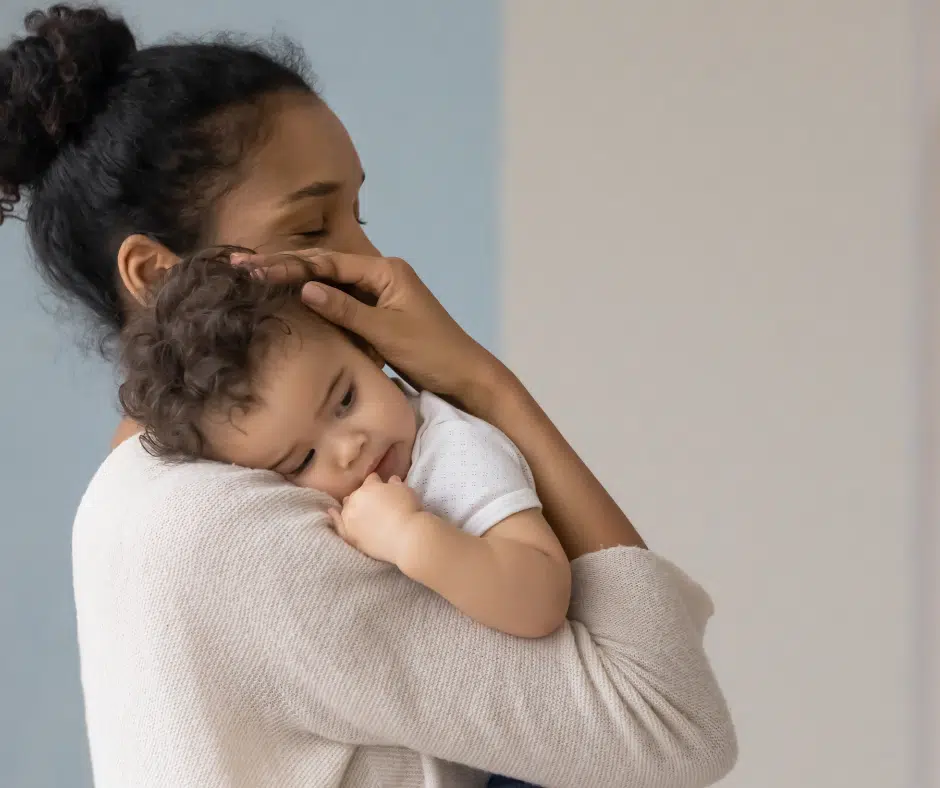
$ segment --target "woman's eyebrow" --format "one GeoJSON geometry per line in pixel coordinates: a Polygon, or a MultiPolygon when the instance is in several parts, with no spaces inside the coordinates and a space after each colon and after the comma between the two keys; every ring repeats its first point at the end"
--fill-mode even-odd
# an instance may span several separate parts
{"type": "Polygon", "coordinates": [[[334,193],[340,189],[342,184],[337,181],[319,181],[310,184],[295,191],[286,196],[282,201],[284,205],[303,199],[313,197],[323,197],[334,193]]]}
{"type": "MultiPolygon", "coordinates": [[[[293,192],[286,196],[282,201],[285,205],[302,199],[314,197],[323,197],[334,193],[342,187],[342,182],[338,181],[316,181],[293,192]]],[[[365,174],[363,171],[360,183],[365,182],[365,174]]]]}

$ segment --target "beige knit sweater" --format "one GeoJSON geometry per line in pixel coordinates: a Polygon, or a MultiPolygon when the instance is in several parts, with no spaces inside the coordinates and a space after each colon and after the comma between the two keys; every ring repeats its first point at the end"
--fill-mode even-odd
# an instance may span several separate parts
{"type": "Polygon", "coordinates": [[[736,741],[729,713],[702,648],[703,631],[712,606],[705,593],[670,563],[640,549],[617,548],[581,558],[573,564],[574,587],[569,624],[549,638],[531,642],[491,631],[461,615],[435,594],[345,545],[327,526],[318,494],[286,484],[273,474],[208,463],[169,466],[147,455],[134,438],[113,451],[90,483],[73,527],[74,576],[83,687],[96,788],[311,788],[352,785],[360,788],[483,786],[487,771],[513,775],[544,786],[666,788],[709,785],[727,773],[736,758],[736,741]]]}

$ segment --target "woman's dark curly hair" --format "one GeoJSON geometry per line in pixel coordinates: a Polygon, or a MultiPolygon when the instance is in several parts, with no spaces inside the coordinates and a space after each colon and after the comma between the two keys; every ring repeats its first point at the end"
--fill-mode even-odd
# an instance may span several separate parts
{"type": "Polygon", "coordinates": [[[182,257],[212,243],[213,203],[240,180],[246,155],[265,133],[263,99],[275,93],[293,91],[316,95],[300,51],[287,41],[263,48],[223,38],[211,42],[177,43],[140,48],[124,20],[98,7],[55,6],[26,16],[26,34],[0,52],[0,224],[25,194],[28,198],[27,228],[41,273],[61,296],[85,306],[109,339],[125,322],[115,255],[127,235],[148,235],[182,257]]]}
{"type": "Polygon", "coordinates": [[[126,378],[118,393],[124,413],[145,428],[141,441],[152,455],[177,459],[204,457],[207,445],[201,425],[207,411],[247,410],[256,403],[255,387],[258,371],[272,342],[291,331],[283,312],[292,300],[298,304],[299,286],[273,285],[252,275],[252,268],[230,264],[230,248],[217,248],[196,255],[171,268],[156,289],[152,303],[134,312],[121,336],[121,364],[126,378]]]}

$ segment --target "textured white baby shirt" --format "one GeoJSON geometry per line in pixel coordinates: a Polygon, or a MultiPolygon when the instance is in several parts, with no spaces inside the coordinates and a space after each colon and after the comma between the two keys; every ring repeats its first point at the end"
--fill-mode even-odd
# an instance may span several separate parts
{"type": "Polygon", "coordinates": [[[478,537],[513,514],[541,506],[535,490],[534,480],[526,460],[508,437],[495,427],[456,408],[428,391],[410,397],[420,420],[406,483],[417,492],[425,509],[478,537]]]}

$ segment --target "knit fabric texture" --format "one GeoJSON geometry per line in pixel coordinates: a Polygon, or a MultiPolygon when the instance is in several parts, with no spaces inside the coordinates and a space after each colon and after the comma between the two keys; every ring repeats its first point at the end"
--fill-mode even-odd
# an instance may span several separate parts
{"type": "Polygon", "coordinates": [[[573,591],[568,623],[547,639],[523,640],[480,626],[392,566],[371,560],[344,543],[327,525],[326,497],[286,483],[276,474],[207,462],[171,464],[148,455],[135,437],[113,450],[90,483],[76,516],[73,535],[74,590],[90,751],[96,788],[389,788],[458,788],[484,785],[491,771],[549,787],[700,788],[727,774],[736,757],[736,740],[728,709],[704,652],[703,634],[713,606],[704,591],[671,563],[643,549],[613,548],[573,561],[573,591]]]}

